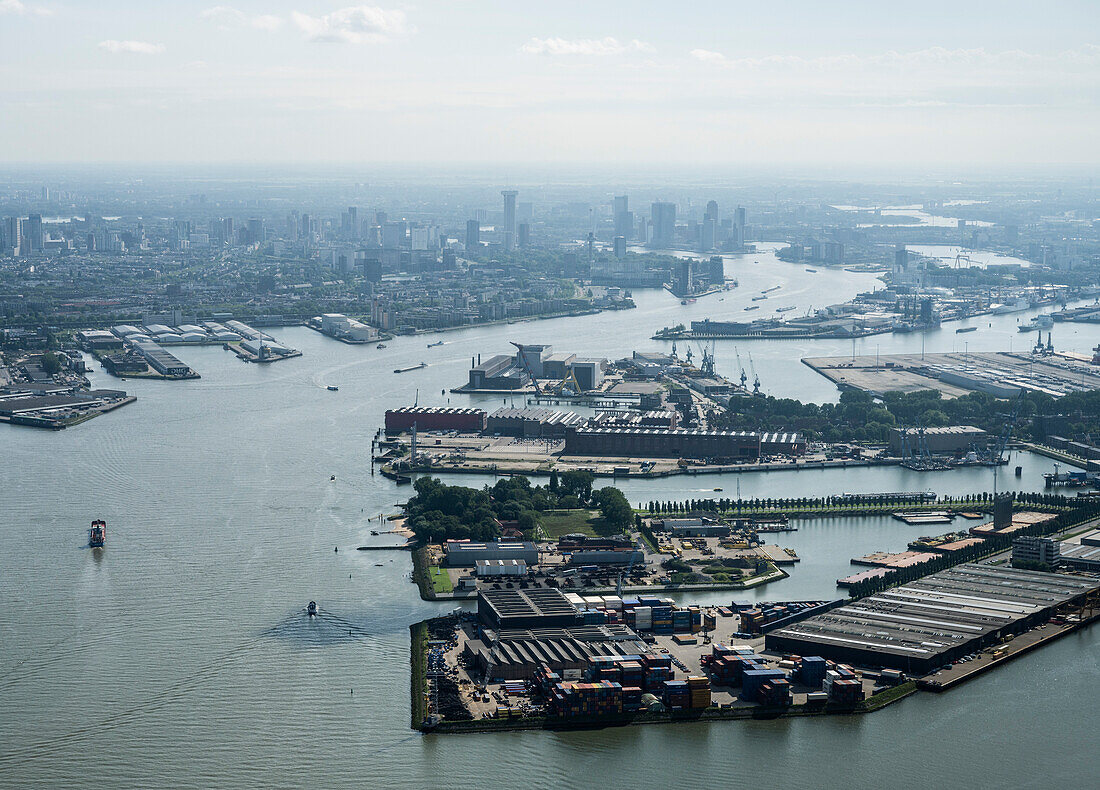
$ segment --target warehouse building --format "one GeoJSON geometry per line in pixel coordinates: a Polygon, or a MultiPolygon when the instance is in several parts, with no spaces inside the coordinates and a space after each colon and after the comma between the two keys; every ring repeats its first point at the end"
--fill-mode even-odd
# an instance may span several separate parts
{"type": "Polygon", "coordinates": [[[488,416],[485,427],[486,433],[527,438],[564,438],[569,431],[584,424],[585,418],[574,412],[565,412],[534,408],[517,408],[505,407],[497,410],[488,416]]]}
{"type": "Polygon", "coordinates": [[[889,450],[891,455],[898,456],[902,454],[905,447],[910,454],[921,452],[922,442],[927,445],[928,453],[935,455],[963,455],[974,447],[986,445],[989,437],[985,431],[973,426],[946,426],[920,429],[914,428],[895,428],[891,430],[889,441],[889,450]]]}
{"type": "Polygon", "coordinates": [[[569,455],[604,457],[680,457],[718,460],[747,461],[757,460],[760,454],[760,435],[755,433],[722,431],[703,431],[679,429],[639,428],[586,428],[578,429],[567,437],[565,453],[569,455]]]}
{"type": "Polygon", "coordinates": [[[1060,547],[1059,558],[1059,567],[1067,569],[1091,573],[1100,573],[1100,546],[1073,544],[1063,542],[1060,547]]]}
{"type": "Polygon", "coordinates": [[[529,680],[541,664],[568,678],[578,679],[582,677],[594,656],[642,655],[648,653],[648,648],[635,632],[623,625],[601,625],[535,629],[483,630],[481,639],[469,639],[464,646],[464,655],[471,659],[483,675],[491,679],[508,680],[529,680]]]}
{"type": "Polygon", "coordinates": [[[451,567],[475,567],[478,560],[523,560],[528,566],[538,564],[538,550],[533,542],[477,542],[449,540],[444,545],[446,555],[444,564],[451,567]]]}
{"type": "Polygon", "coordinates": [[[530,378],[524,369],[518,365],[515,357],[506,355],[495,355],[486,361],[471,368],[469,372],[468,388],[475,390],[514,390],[521,389],[530,382],[530,378]]]}
{"type": "Polygon", "coordinates": [[[479,433],[486,428],[486,412],[481,409],[438,407],[403,407],[393,410],[387,410],[385,414],[385,430],[387,434],[396,434],[411,430],[415,423],[419,431],[450,430],[479,433]]]}
{"type": "Polygon", "coordinates": [[[527,563],[523,560],[512,559],[508,560],[486,560],[482,559],[475,562],[476,567],[475,572],[477,577],[500,576],[521,577],[526,575],[528,571],[527,563]]]}
{"type": "Polygon", "coordinates": [[[478,620],[482,628],[497,631],[504,629],[535,629],[576,626],[581,624],[581,618],[576,608],[558,588],[535,588],[531,589],[495,589],[478,591],[478,620]]]}
{"type": "Polygon", "coordinates": [[[166,351],[150,340],[131,340],[131,345],[145,360],[155,370],[165,376],[186,376],[194,373],[189,367],[173,355],[166,351]]]}
{"type": "Polygon", "coordinates": [[[697,518],[665,518],[659,524],[674,537],[724,537],[729,535],[731,530],[730,525],[697,518]]]}
{"type": "Polygon", "coordinates": [[[803,655],[818,655],[842,662],[895,668],[914,674],[924,674],[1010,635],[1024,631],[1050,618],[1060,605],[1075,603],[1100,588],[1100,580],[994,566],[964,564],[861,599],[768,633],[765,638],[766,649],[803,655]]]}

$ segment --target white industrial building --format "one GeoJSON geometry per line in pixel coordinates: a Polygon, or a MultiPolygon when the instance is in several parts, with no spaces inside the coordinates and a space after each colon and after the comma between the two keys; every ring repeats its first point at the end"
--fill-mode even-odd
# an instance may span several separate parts
{"type": "Polygon", "coordinates": [[[509,560],[478,559],[476,563],[476,573],[478,577],[501,576],[526,576],[528,568],[526,561],[513,559],[509,560]]]}

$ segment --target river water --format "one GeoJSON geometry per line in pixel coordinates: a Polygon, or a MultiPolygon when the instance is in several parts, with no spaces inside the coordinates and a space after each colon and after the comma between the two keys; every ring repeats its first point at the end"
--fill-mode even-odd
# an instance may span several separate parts
{"type": "MultiPolygon", "coordinates": [[[[712,786],[715,782],[799,788],[958,785],[1011,787],[1092,786],[1100,766],[1089,731],[1100,679],[1098,630],[1075,635],[946,696],[920,695],[872,716],[575,732],[426,737],[409,730],[408,625],[450,608],[418,599],[406,553],[355,552],[355,546],[391,539],[370,536],[369,516],[392,512],[408,492],[369,472],[370,441],[386,407],[409,403],[495,406],[502,399],[442,393],[465,380],[471,356],[506,352],[509,340],[553,343],[558,350],[611,357],[670,345],[647,340],[655,329],[692,318],[736,316],[761,289],[782,285],[771,301],[800,308],[844,300],[876,283],[871,275],[825,270],[813,275],[764,253],[727,259],[740,289],[687,306],[661,291],[636,291],[638,310],[449,332],[444,346],[427,349],[425,337],[397,338],[384,350],[340,344],[302,327],[274,330],[276,337],[305,352],[303,357],[266,366],[245,364],[215,346],[177,351],[204,376],[192,382],[126,381],[137,402],[115,413],[57,433],[15,428],[0,430],[0,777],[1,787],[567,787],[712,786]],[[85,549],[87,523],[99,516],[110,525],[106,551],[85,549]],[[302,612],[312,598],[324,614],[312,622],[302,612]],[[430,367],[402,375],[390,371],[424,360],[430,367]]],[[[900,549],[921,531],[881,517],[816,520],[775,539],[803,555],[790,578],[749,594],[683,595],[685,601],[729,601],[732,597],[813,598],[836,595],[835,579],[852,571],[847,559],[877,549],[900,549]]],[[[941,493],[990,489],[988,470],[922,474],[886,467],[740,476],[744,497],[928,489],[941,493]]],[[[836,399],[836,389],[799,362],[801,356],[851,353],[851,343],[757,341],[736,346],[747,368],[749,351],[766,392],[817,400],[836,399]]],[[[701,498],[716,485],[733,497],[737,475],[624,482],[630,500],[701,498]]],[[[969,337],[970,349],[1005,347],[1019,315],[997,317],[969,337]]],[[[1001,487],[1036,489],[1051,462],[1023,453],[1011,461],[1025,468],[1019,481],[1002,471],[1001,487]]],[[[921,350],[919,335],[857,340],[857,352],[921,350]]],[[[738,370],[734,343],[718,342],[718,371],[732,377],[738,370]]],[[[926,337],[927,350],[950,350],[955,334],[948,329],[926,337]]],[[[1100,342],[1100,327],[1079,327],[1074,341],[1082,350],[1100,342]]]]}

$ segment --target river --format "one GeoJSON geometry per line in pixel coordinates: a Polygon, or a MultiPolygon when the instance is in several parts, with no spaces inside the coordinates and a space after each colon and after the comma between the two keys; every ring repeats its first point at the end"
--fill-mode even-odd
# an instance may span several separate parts
{"type": "MultiPolygon", "coordinates": [[[[754,293],[780,283],[770,303],[809,306],[844,300],[876,283],[872,275],[824,270],[813,275],[764,253],[728,258],[727,271],[742,287],[686,306],[662,291],[636,291],[637,310],[394,339],[385,350],[341,344],[302,327],[272,330],[305,356],[265,366],[245,364],[216,346],[177,349],[203,376],[189,382],[126,381],[136,404],[57,433],[6,427],[0,433],[0,605],[0,787],[441,787],[704,786],[734,782],[801,788],[956,786],[1091,786],[1100,767],[1090,732],[1100,674],[1098,629],[1077,634],[945,696],[918,695],[872,716],[500,735],[425,736],[409,731],[408,625],[450,607],[419,600],[406,554],[353,550],[371,541],[369,515],[392,512],[408,492],[369,472],[370,440],[388,406],[411,403],[494,406],[500,399],[443,393],[465,380],[471,355],[507,352],[509,340],[553,343],[557,350],[612,357],[670,345],[647,340],[655,329],[687,319],[739,315],[754,293]],[[85,548],[87,525],[99,516],[108,521],[108,548],[96,554],[85,548]],[[311,598],[324,614],[312,623],[302,613],[311,598]],[[430,367],[402,375],[391,370],[424,360],[430,367]]],[[[818,520],[775,538],[804,557],[785,580],[749,594],[684,594],[683,600],[829,598],[852,557],[875,549],[900,549],[922,530],[879,517],[818,520]]],[[[988,469],[923,474],[885,467],[739,476],[743,496],[930,489],[944,494],[992,487],[988,469]]],[[[735,346],[747,368],[749,351],[766,392],[822,401],[837,398],[835,388],[798,361],[801,356],[851,353],[851,343],[753,341],[735,346]]],[[[737,475],[624,482],[631,501],[700,497],[716,485],[735,495],[737,475]]],[[[1002,348],[1015,333],[1017,315],[993,317],[967,339],[972,350],[1002,348]]],[[[1003,470],[1001,486],[1036,490],[1050,460],[1019,453],[1020,480],[1003,470]]],[[[858,352],[921,350],[919,335],[890,335],[856,341],[858,352]]],[[[731,377],[739,370],[733,342],[718,342],[718,370],[731,377]]],[[[1100,327],[1080,326],[1072,342],[1082,349],[1100,343],[1100,327]]],[[[927,350],[950,350],[953,330],[927,335],[927,350]]],[[[115,381],[97,372],[96,384],[112,386],[115,381]]]]}

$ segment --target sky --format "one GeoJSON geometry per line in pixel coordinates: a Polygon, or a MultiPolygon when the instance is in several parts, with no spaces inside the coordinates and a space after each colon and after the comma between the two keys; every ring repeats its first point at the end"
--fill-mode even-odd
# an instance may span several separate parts
{"type": "Polygon", "coordinates": [[[442,165],[596,163],[633,167],[711,166],[732,169],[779,165],[973,165],[1009,168],[1020,165],[1097,164],[1100,85],[1100,2],[801,2],[647,2],[507,2],[460,0],[355,6],[354,0],[225,0],[225,4],[179,0],[0,0],[0,162],[359,164],[438,163],[442,165]]]}

